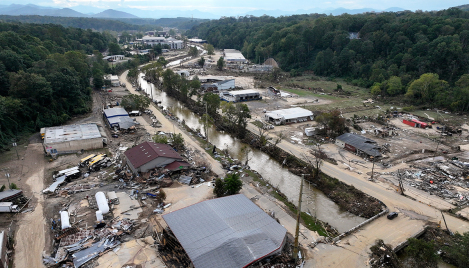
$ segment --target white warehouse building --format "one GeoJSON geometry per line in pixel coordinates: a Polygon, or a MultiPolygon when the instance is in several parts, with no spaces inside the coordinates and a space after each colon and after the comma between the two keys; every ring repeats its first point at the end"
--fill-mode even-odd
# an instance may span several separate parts
{"type": "Polygon", "coordinates": [[[247,60],[239,50],[233,49],[224,49],[223,53],[224,55],[224,59],[226,62],[239,63],[247,63],[247,60]]]}
{"type": "Polygon", "coordinates": [[[162,45],[167,45],[172,49],[183,49],[184,45],[182,40],[175,39],[170,37],[170,38],[161,37],[145,36],[141,39],[141,43],[148,45],[154,46],[158,44],[162,45]]]}
{"type": "Polygon", "coordinates": [[[104,130],[102,133],[96,124],[82,124],[80,125],[69,125],[45,128],[44,142],[43,144],[46,154],[57,154],[81,151],[82,150],[87,150],[103,148],[103,144],[106,140],[104,130]]]}
{"type": "Polygon", "coordinates": [[[313,113],[306,109],[295,107],[296,108],[283,109],[266,112],[264,117],[265,121],[278,125],[283,124],[289,124],[302,122],[311,121],[314,119],[313,113]]]}
{"type": "Polygon", "coordinates": [[[229,102],[235,102],[233,103],[247,101],[258,100],[262,99],[259,92],[258,92],[254,90],[239,90],[235,91],[224,91],[219,93],[220,97],[221,100],[229,102]]]}

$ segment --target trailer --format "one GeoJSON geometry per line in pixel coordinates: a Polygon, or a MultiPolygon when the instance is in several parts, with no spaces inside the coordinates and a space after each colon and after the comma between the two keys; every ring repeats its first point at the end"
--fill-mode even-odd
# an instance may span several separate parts
{"type": "Polygon", "coordinates": [[[107,167],[111,165],[111,161],[107,156],[106,154],[101,154],[91,159],[88,165],[89,172],[90,171],[97,171],[101,169],[102,168],[107,167]]]}
{"type": "Polygon", "coordinates": [[[59,177],[65,176],[65,178],[70,179],[74,179],[78,178],[81,174],[81,172],[78,167],[75,167],[71,168],[59,171],[57,174],[53,175],[54,180],[55,179],[59,177]]]}
{"type": "Polygon", "coordinates": [[[19,212],[18,207],[17,205],[13,205],[13,203],[11,202],[0,202],[0,212],[8,212],[10,213],[15,212],[19,212]]]}
{"type": "Polygon", "coordinates": [[[96,154],[90,154],[92,155],[88,155],[87,157],[81,159],[80,162],[80,167],[83,167],[87,165],[92,158],[96,157],[96,154]]]}

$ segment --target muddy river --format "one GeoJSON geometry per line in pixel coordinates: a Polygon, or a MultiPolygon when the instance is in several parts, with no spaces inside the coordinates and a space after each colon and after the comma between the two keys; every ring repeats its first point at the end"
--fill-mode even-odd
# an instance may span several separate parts
{"type": "MultiPolygon", "coordinates": [[[[364,221],[366,219],[341,210],[334,202],[329,199],[320,191],[306,183],[305,184],[303,195],[302,211],[306,212],[329,224],[334,227],[340,232],[346,231],[364,221]]],[[[249,166],[261,174],[264,179],[277,188],[293,203],[297,205],[301,178],[293,174],[272,159],[266,154],[256,149],[252,149],[248,156],[249,160],[249,166]]],[[[180,119],[184,119],[186,124],[193,129],[201,129],[202,135],[204,128],[199,116],[195,114],[188,109],[180,102],[168,96],[163,91],[155,89],[154,85],[148,83],[142,78],[143,74],[140,75],[139,83],[143,90],[147,93],[155,100],[161,101],[161,105],[170,110],[172,114],[176,116],[180,119]]],[[[211,143],[222,149],[228,149],[231,157],[236,158],[244,162],[245,156],[240,150],[246,145],[227,134],[221,132],[212,127],[208,131],[208,138],[211,143]]]]}

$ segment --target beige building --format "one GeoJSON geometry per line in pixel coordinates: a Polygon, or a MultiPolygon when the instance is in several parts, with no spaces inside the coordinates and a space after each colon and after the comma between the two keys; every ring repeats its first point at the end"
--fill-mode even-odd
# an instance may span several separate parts
{"type": "Polygon", "coordinates": [[[104,131],[100,130],[96,124],[83,124],[79,125],[69,125],[45,128],[44,142],[43,144],[45,152],[49,155],[52,154],[71,153],[83,150],[87,150],[103,148],[106,138],[104,131]]]}

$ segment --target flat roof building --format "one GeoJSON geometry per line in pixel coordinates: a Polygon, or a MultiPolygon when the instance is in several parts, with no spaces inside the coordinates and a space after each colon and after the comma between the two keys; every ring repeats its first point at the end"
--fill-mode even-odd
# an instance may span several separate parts
{"type": "Polygon", "coordinates": [[[256,205],[244,195],[239,194],[230,196],[208,200],[175,211],[162,216],[165,221],[186,252],[195,268],[219,267],[228,268],[235,268],[246,267],[266,257],[280,253],[286,241],[286,229],[256,205]]]}
{"type": "Polygon", "coordinates": [[[107,122],[111,128],[128,129],[135,125],[135,123],[133,119],[129,117],[129,115],[125,109],[120,107],[115,107],[113,108],[104,109],[103,111],[105,113],[103,114],[107,122]]]}
{"type": "Polygon", "coordinates": [[[163,45],[167,45],[172,49],[183,49],[184,47],[183,41],[170,37],[169,38],[161,37],[144,36],[140,41],[144,44],[153,46],[159,44],[163,46],[163,45]]]}
{"type": "Polygon", "coordinates": [[[246,59],[239,50],[233,49],[224,49],[224,60],[227,62],[231,62],[246,63],[247,61],[246,59]]]}
{"type": "Polygon", "coordinates": [[[284,124],[289,124],[302,122],[311,121],[315,118],[311,111],[298,107],[294,107],[296,108],[283,109],[271,111],[266,112],[264,116],[265,121],[273,123],[277,125],[284,124]]]}
{"type": "Polygon", "coordinates": [[[229,102],[235,102],[233,103],[247,101],[258,100],[262,99],[259,92],[258,92],[254,90],[238,90],[234,91],[224,91],[219,93],[220,97],[220,99],[229,102]]]}
{"type": "Polygon", "coordinates": [[[82,124],[80,125],[69,125],[45,128],[44,144],[44,148],[47,154],[56,153],[62,153],[103,148],[103,137],[96,124],[82,124]]]}
{"type": "Polygon", "coordinates": [[[369,156],[378,157],[382,156],[380,152],[380,148],[377,142],[362,136],[356,134],[350,133],[346,133],[336,138],[335,144],[340,147],[350,151],[356,153],[361,156],[369,156]]]}

